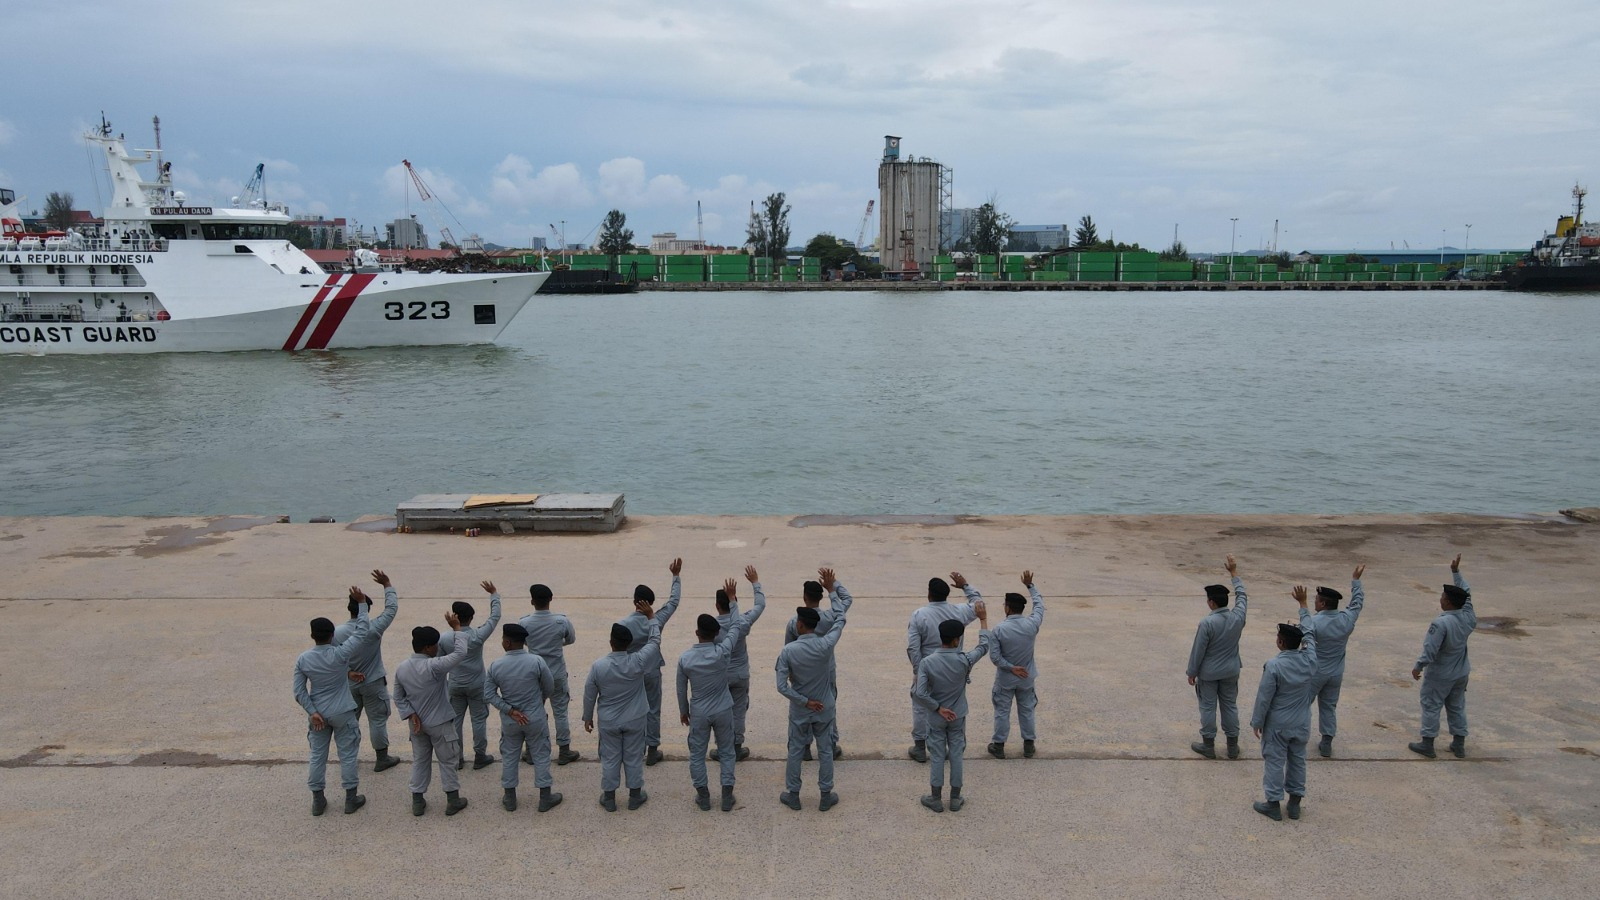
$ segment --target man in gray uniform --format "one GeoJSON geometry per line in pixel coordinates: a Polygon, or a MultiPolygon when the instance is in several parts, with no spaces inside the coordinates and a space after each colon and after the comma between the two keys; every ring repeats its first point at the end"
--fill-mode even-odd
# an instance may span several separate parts
{"type": "MultiPolygon", "coordinates": [[[[974,604],[982,598],[979,592],[968,584],[959,572],[951,572],[951,581],[965,593],[968,602],[961,604],[949,604],[950,585],[940,578],[931,578],[928,587],[928,603],[914,611],[909,619],[907,635],[907,654],[913,670],[913,687],[916,681],[916,672],[922,659],[940,649],[942,645],[938,630],[939,623],[950,619],[967,625],[976,618],[974,604]]],[[[929,758],[926,748],[929,720],[928,710],[913,699],[913,744],[908,750],[908,757],[925,764],[929,758]]]]}
{"type": "MultiPolygon", "coordinates": [[[[365,798],[357,793],[359,784],[357,762],[360,734],[356,718],[356,702],[347,685],[351,655],[362,648],[368,632],[368,604],[358,604],[358,615],[349,641],[339,647],[332,644],[335,631],[332,621],[322,616],[310,621],[310,630],[314,646],[297,657],[292,682],[293,695],[308,717],[307,737],[310,751],[308,785],[313,795],[312,814],[319,817],[326,811],[325,776],[330,738],[336,741],[340,760],[342,784],[346,792],[345,814],[353,813],[365,803],[365,798]]],[[[349,595],[353,598],[361,592],[352,585],[349,595]]]]}
{"type": "MultiPolygon", "coordinates": [[[[733,644],[727,669],[728,688],[733,705],[731,737],[734,747],[735,759],[741,761],[749,757],[749,750],[744,747],[745,728],[749,705],[750,671],[747,643],[749,628],[748,624],[733,644]]],[[[729,579],[723,588],[715,594],[716,620],[721,631],[728,631],[740,617],[737,596],[733,589],[737,586],[735,579],[729,579]]],[[[706,759],[720,758],[720,746],[713,752],[707,752],[706,759]]],[[[764,594],[757,598],[764,605],[764,594]]]]}
{"type": "MultiPolygon", "coordinates": [[[[836,711],[836,693],[833,686],[833,656],[846,624],[847,603],[845,609],[837,610],[834,624],[826,636],[815,633],[822,616],[816,608],[799,606],[796,611],[798,638],[781,649],[775,665],[777,690],[790,700],[785,792],[780,795],[780,802],[794,810],[800,810],[801,762],[805,749],[814,741],[818,747],[819,811],[827,811],[837,804],[839,797],[832,791],[834,754],[822,751],[822,741],[830,738],[836,711]]],[[[820,584],[831,592],[837,583],[832,569],[824,568],[819,570],[820,584]]],[[[842,585],[838,585],[839,595],[849,597],[842,585]]]]}
{"type": "Polygon", "coordinates": [[[1413,679],[1422,679],[1421,696],[1422,717],[1420,742],[1409,743],[1409,749],[1429,758],[1436,758],[1434,740],[1438,733],[1441,706],[1447,712],[1449,729],[1453,737],[1449,750],[1458,758],[1465,757],[1465,739],[1468,734],[1465,697],[1470,671],[1467,643],[1477,624],[1469,586],[1459,571],[1461,557],[1458,553],[1450,564],[1454,583],[1443,587],[1439,602],[1442,612],[1430,626],[1420,655],[1412,671],[1413,679]]]}
{"type": "Polygon", "coordinates": [[[615,793],[625,769],[629,792],[628,808],[635,811],[649,799],[643,788],[643,767],[649,708],[646,687],[648,672],[659,672],[661,629],[658,614],[645,599],[635,600],[635,608],[650,628],[644,645],[637,653],[629,650],[633,637],[632,631],[622,623],[613,623],[610,638],[611,653],[593,662],[586,682],[583,701],[583,717],[585,732],[593,732],[597,702],[601,718],[599,753],[602,770],[602,791],[599,804],[610,813],[616,811],[615,793]]]}
{"type": "MultiPolygon", "coordinates": [[[[647,670],[644,683],[648,707],[645,738],[647,749],[644,760],[644,765],[653,766],[664,758],[660,751],[661,669],[665,666],[661,654],[657,651],[655,666],[647,670]]],[[[676,558],[668,565],[673,578],[669,602],[655,613],[655,628],[664,629],[678,607],[681,597],[681,583],[679,575],[682,567],[682,558],[676,558]]],[[[651,625],[640,612],[636,611],[618,623],[629,629],[633,637],[627,652],[640,653],[648,641],[651,625]]],[[[636,606],[641,602],[653,607],[656,598],[652,589],[642,584],[635,587],[634,602],[636,606]]]]}
{"type": "MultiPolygon", "coordinates": [[[[1279,654],[1265,663],[1254,706],[1251,725],[1256,737],[1262,741],[1265,801],[1252,804],[1255,811],[1280,822],[1284,816],[1280,804],[1286,789],[1289,795],[1288,818],[1298,819],[1306,787],[1306,752],[1310,728],[1310,708],[1318,665],[1316,632],[1287,624],[1279,624],[1277,639],[1279,654]]],[[[1307,592],[1303,585],[1292,589],[1302,623],[1308,619],[1307,592]]]]}
{"type": "MultiPolygon", "coordinates": [[[[691,780],[696,789],[696,804],[702,811],[711,809],[705,758],[710,735],[715,730],[721,767],[722,811],[729,811],[734,807],[735,745],[732,734],[734,702],[729,687],[733,651],[765,609],[765,598],[755,569],[748,565],[744,572],[753,585],[755,606],[750,613],[735,618],[726,632],[715,617],[702,614],[697,621],[696,637],[699,642],[682,653],[677,667],[676,690],[681,722],[689,727],[688,746],[691,780]]],[[[728,578],[724,588],[724,596],[733,596],[737,582],[728,578]]]]}
{"type": "Polygon", "coordinates": [[[554,688],[554,678],[545,659],[526,650],[527,631],[519,624],[508,624],[503,627],[502,646],[506,654],[489,666],[485,678],[485,700],[501,712],[502,805],[508,811],[515,811],[517,805],[516,788],[519,782],[519,767],[525,744],[535,766],[535,782],[540,794],[538,812],[545,812],[561,802],[562,794],[552,792],[553,783],[550,772],[550,739],[543,706],[545,699],[554,688]]]}
{"type": "Polygon", "coordinates": [[[959,620],[948,619],[939,623],[940,649],[923,657],[918,667],[918,676],[912,691],[913,700],[929,712],[928,748],[932,765],[930,771],[930,793],[922,798],[922,805],[936,813],[943,812],[945,807],[942,801],[945,763],[949,759],[951,793],[949,806],[952,812],[962,809],[963,755],[966,744],[965,728],[967,711],[966,688],[972,667],[988,653],[990,636],[987,627],[985,604],[980,600],[975,603],[975,614],[980,624],[980,638],[973,651],[965,652],[960,649],[965,627],[959,620]]]}
{"type": "Polygon", "coordinates": [[[439,656],[441,634],[430,626],[419,626],[412,630],[413,654],[396,667],[394,701],[399,717],[409,720],[413,753],[413,762],[410,783],[413,816],[422,816],[427,806],[424,795],[431,782],[433,757],[437,753],[440,775],[447,797],[446,815],[451,817],[467,806],[467,800],[459,796],[459,778],[457,774],[461,753],[461,734],[457,717],[450,703],[448,675],[467,658],[470,642],[455,612],[446,613],[446,620],[455,635],[449,656],[439,656]]]}
{"type": "MultiPolygon", "coordinates": [[[[484,644],[494,632],[501,616],[501,600],[492,582],[484,581],[480,586],[491,595],[489,619],[476,628],[471,625],[476,611],[470,603],[458,601],[452,604],[452,610],[462,624],[461,635],[468,643],[466,660],[451,672],[449,678],[449,699],[457,719],[455,727],[459,742],[463,733],[464,721],[470,709],[474,747],[473,769],[481,769],[493,763],[496,759],[487,753],[487,732],[488,706],[484,698],[484,665],[482,657],[484,644]]],[[[455,631],[442,636],[440,646],[441,653],[449,654],[454,650],[455,631]]],[[[463,768],[465,764],[464,751],[456,766],[463,768]]]]}
{"type": "Polygon", "coordinates": [[[988,753],[998,759],[1005,759],[1005,744],[1010,730],[1010,711],[1014,701],[1017,707],[1019,724],[1024,743],[1023,756],[1031,759],[1036,753],[1035,743],[1036,731],[1035,712],[1037,704],[1036,684],[1037,672],[1034,656],[1035,645],[1045,612],[1042,596],[1034,586],[1032,571],[1023,571],[1021,580],[1031,594],[1032,610],[1028,617],[1023,617],[1025,599],[1018,593],[1006,593],[1005,599],[1006,618],[990,632],[989,655],[996,668],[992,692],[994,711],[994,728],[992,741],[987,748],[988,753]]]}
{"type": "Polygon", "coordinates": [[[1200,622],[1193,643],[1186,672],[1189,684],[1195,687],[1200,709],[1202,742],[1191,743],[1191,749],[1209,759],[1216,759],[1214,743],[1217,727],[1217,708],[1220,702],[1223,731],[1227,739],[1227,757],[1236,760],[1240,753],[1238,742],[1239,726],[1237,708],[1238,679],[1241,668],[1238,645],[1246,620],[1248,599],[1233,556],[1226,557],[1226,568],[1231,577],[1236,601],[1234,608],[1228,609],[1228,589],[1220,584],[1205,587],[1210,614],[1200,622]]]}
{"type": "Polygon", "coordinates": [[[568,714],[570,696],[568,682],[568,675],[563,648],[574,643],[576,639],[575,631],[568,617],[549,610],[553,595],[550,588],[542,584],[534,584],[529,588],[535,612],[521,618],[520,624],[527,632],[527,650],[543,658],[552,673],[554,687],[548,698],[555,727],[558,750],[555,763],[563,766],[581,758],[581,754],[570,748],[571,737],[568,714]]]}
{"type": "Polygon", "coordinates": [[[1364,592],[1361,580],[1365,565],[1360,565],[1354,570],[1351,587],[1351,602],[1344,611],[1337,608],[1343,597],[1337,590],[1320,586],[1316,589],[1315,602],[1316,615],[1302,617],[1302,628],[1316,632],[1318,665],[1312,693],[1317,702],[1320,739],[1318,751],[1323,758],[1331,757],[1333,740],[1337,730],[1336,710],[1342,684],[1347,644],[1364,605],[1364,592]]]}
{"type": "MultiPolygon", "coordinates": [[[[820,581],[808,580],[803,583],[802,598],[805,606],[817,610],[819,615],[818,622],[812,632],[824,638],[831,630],[838,618],[847,612],[853,599],[842,585],[835,583],[832,590],[825,591],[820,581]],[[830,607],[826,610],[820,608],[821,601],[826,594],[830,607]]],[[[842,758],[840,743],[838,718],[834,717],[829,742],[835,760],[842,758]]],[[[799,636],[796,616],[792,616],[786,625],[784,645],[794,642],[799,636]]],[[[830,674],[830,684],[837,698],[837,662],[835,657],[830,674]]],[[[804,749],[803,761],[813,760],[812,748],[809,742],[804,749]]]]}
{"type": "MultiPolygon", "coordinates": [[[[371,740],[376,756],[375,771],[381,772],[398,765],[401,760],[388,754],[387,718],[390,714],[388,683],[381,653],[382,637],[398,612],[397,592],[380,570],[374,570],[373,577],[384,577],[379,583],[384,589],[384,611],[370,620],[369,637],[351,653],[349,669],[350,691],[357,705],[356,715],[358,720],[363,709],[367,715],[371,740]]],[[[341,646],[355,636],[358,606],[372,603],[365,593],[353,587],[347,606],[351,620],[336,627],[332,643],[341,646]]]]}

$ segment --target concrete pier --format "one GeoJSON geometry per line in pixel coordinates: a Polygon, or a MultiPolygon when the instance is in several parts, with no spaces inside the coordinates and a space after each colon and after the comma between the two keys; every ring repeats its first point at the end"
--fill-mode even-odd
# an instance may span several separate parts
{"type": "Polygon", "coordinates": [[[1217,291],[1273,292],[1288,291],[1405,291],[1490,291],[1507,289],[1505,283],[1464,281],[1446,282],[1125,282],[1108,281],[1098,282],[914,281],[901,282],[872,280],[845,282],[639,282],[637,286],[640,291],[692,292],[715,291],[806,292],[811,291],[947,291],[1052,292],[1115,291],[1122,292],[1217,291]]]}
{"type": "MultiPolygon", "coordinates": [[[[632,517],[616,535],[391,534],[382,524],[276,524],[267,519],[0,518],[0,615],[9,637],[0,659],[0,856],[7,896],[794,896],[1271,896],[1587,896],[1600,875],[1600,706],[1594,680],[1600,528],[1560,517],[1429,516],[783,517],[632,517]],[[667,675],[719,583],[757,565],[771,605],[749,639],[753,678],[749,761],[740,764],[735,812],[696,811],[671,689],[663,709],[665,763],[645,770],[650,803],[635,813],[600,810],[595,742],[573,719],[580,762],[554,770],[566,803],[547,814],[500,809],[499,766],[462,773],[469,809],[447,820],[438,801],[422,819],[410,816],[404,766],[376,775],[363,725],[361,781],[369,805],[352,815],[309,816],[303,715],[290,696],[290,675],[313,616],[344,617],[344,589],[384,567],[399,590],[401,611],[383,646],[389,671],[407,655],[413,625],[438,624],[453,599],[488,607],[479,579],[500,585],[509,621],[529,611],[528,583],[547,582],[580,636],[567,653],[576,692],[638,581],[665,597],[672,557],[684,557],[685,605],[666,631],[667,675]],[[1368,602],[1350,646],[1334,759],[1311,757],[1305,818],[1276,824],[1250,811],[1262,788],[1258,743],[1246,734],[1241,761],[1206,761],[1189,752],[1198,714],[1183,669],[1207,583],[1225,581],[1222,558],[1235,553],[1251,599],[1239,703],[1246,716],[1278,622],[1293,618],[1292,584],[1348,586],[1352,567],[1366,563],[1368,602]],[[1032,568],[1049,608],[1040,644],[1040,757],[988,759],[990,664],[973,672],[964,811],[935,815],[918,806],[928,769],[904,758],[911,723],[904,627],[931,577],[959,570],[990,599],[993,619],[1024,568],[1032,568]],[[786,711],[770,670],[803,580],[832,565],[857,598],[839,653],[841,743],[836,810],[816,811],[815,763],[806,764],[803,812],[779,806],[786,711]],[[1472,641],[1469,758],[1425,760],[1405,750],[1418,728],[1417,686],[1408,675],[1458,551],[1482,622],[1472,641]]],[[[409,758],[404,722],[390,720],[395,752],[409,758]]]]}

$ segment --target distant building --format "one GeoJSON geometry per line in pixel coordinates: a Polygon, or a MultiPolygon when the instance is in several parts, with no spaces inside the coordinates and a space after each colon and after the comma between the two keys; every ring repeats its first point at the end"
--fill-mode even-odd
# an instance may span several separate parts
{"type": "Polygon", "coordinates": [[[929,270],[936,254],[948,251],[955,238],[943,233],[944,213],[951,208],[952,171],[932,159],[900,156],[900,137],[885,135],[885,149],[878,173],[880,221],[879,236],[880,257],[886,270],[896,272],[929,270]]]}
{"type": "Polygon", "coordinates": [[[675,232],[665,232],[651,235],[650,246],[650,252],[654,254],[672,254],[703,253],[706,249],[705,242],[697,240],[679,239],[675,232]]]}
{"type": "Polygon", "coordinates": [[[529,249],[535,251],[542,251],[546,250],[548,245],[546,239],[542,237],[532,237],[529,249]]]}
{"type": "Polygon", "coordinates": [[[1007,252],[1039,253],[1070,247],[1072,239],[1072,229],[1067,225],[1043,225],[1013,226],[1008,233],[1008,240],[1005,248],[1007,252]]]}
{"type": "Polygon", "coordinates": [[[386,238],[389,247],[399,249],[428,249],[428,240],[423,228],[414,215],[407,218],[399,218],[385,226],[386,238]]]}
{"type": "Polygon", "coordinates": [[[349,237],[347,221],[343,217],[330,219],[322,216],[307,216],[293,221],[292,224],[305,227],[310,233],[313,248],[322,249],[333,249],[347,246],[349,237]]]}
{"type": "Polygon", "coordinates": [[[976,216],[977,210],[973,208],[954,208],[941,211],[941,231],[945,239],[944,243],[947,251],[968,236],[976,216]]]}

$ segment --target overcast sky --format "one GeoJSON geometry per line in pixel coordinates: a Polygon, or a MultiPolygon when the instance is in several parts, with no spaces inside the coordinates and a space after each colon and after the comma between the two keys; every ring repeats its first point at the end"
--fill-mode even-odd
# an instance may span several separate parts
{"type": "MultiPolygon", "coordinates": [[[[103,111],[135,147],[150,147],[150,116],[159,114],[176,181],[196,201],[226,202],[265,161],[268,195],[294,209],[378,225],[406,212],[402,158],[409,158],[467,229],[495,243],[522,246],[564,220],[569,241],[590,240],[607,209],[621,208],[640,242],[659,230],[694,235],[696,199],[704,203],[707,240],[741,244],[750,203],[775,190],[789,195],[795,243],[824,230],[853,240],[875,186],[884,134],[903,136],[903,151],[952,166],[958,207],[993,199],[1021,224],[1071,223],[1089,213],[1105,235],[1162,248],[1178,233],[1193,251],[1227,251],[1234,216],[1239,249],[1263,246],[1279,219],[1284,250],[1460,246],[1471,222],[1471,247],[1525,248],[1570,207],[1570,187],[1600,175],[1600,104],[1594,93],[1600,14],[1590,2],[1162,2],[879,1],[821,2],[610,0],[554,4],[508,0],[349,2],[170,0],[160,3],[3,3],[11,88],[0,106],[0,181],[40,206],[50,190],[72,191],[80,208],[96,205],[82,134],[103,111]]],[[[436,241],[437,228],[413,196],[410,203],[436,241]]]]}

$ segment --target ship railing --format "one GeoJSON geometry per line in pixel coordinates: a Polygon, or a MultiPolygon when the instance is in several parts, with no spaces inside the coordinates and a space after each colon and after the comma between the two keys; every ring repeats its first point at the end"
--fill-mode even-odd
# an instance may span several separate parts
{"type": "Polygon", "coordinates": [[[93,308],[79,302],[61,303],[22,300],[0,303],[0,322],[13,323],[23,322],[41,323],[94,324],[110,325],[121,323],[144,322],[157,320],[162,312],[159,308],[146,304],[125,308],[114,302],[108,301],[100,308],[93,308]]]}
{"type": "Polygon", "coordinates": [[[132,266],[118,265],[100,265],[74,266],[47,264],[42,271],[37,266],[27,267],[15,264],[0,266],[0,287],[80,287],[110,289],[121,288],[142,288],[147,285],[145,280],[132,266]]]}
{"type": "Polygon", "coordinates": [[[47,241],[27,238],[20,239],[10,238],[0,239],[0,251],[50,252],[165,252],[168,248],[168,239],[142,233],[113,237],[81,237],[73,239],[52,239],[47,241]]]}

